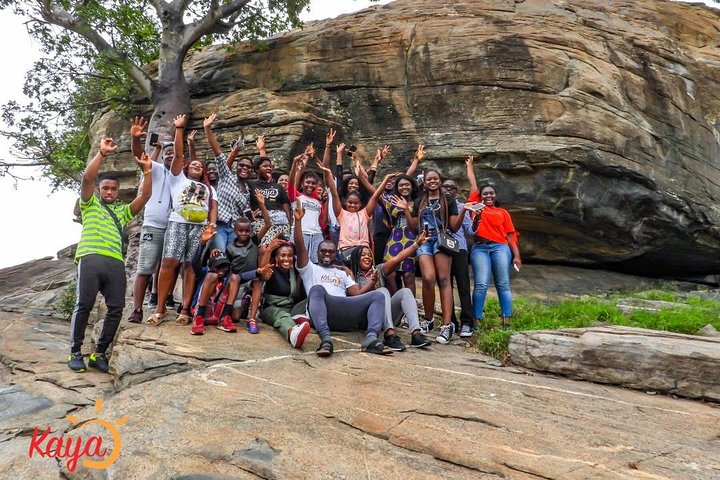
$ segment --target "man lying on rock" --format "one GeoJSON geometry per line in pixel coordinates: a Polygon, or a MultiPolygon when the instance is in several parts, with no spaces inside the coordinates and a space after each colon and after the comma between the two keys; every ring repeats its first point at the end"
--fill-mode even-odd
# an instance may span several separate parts
{"type": "Polygon", "coordinates": [[[90,355],[89,366],[108,373],[109,365],[105,352],[115,336],[125,304],[126,279],[122,247],[122,230],[145,205],[152,195],[151,161],[146,153],[135,159],[143,174],[141,194],[129,204],[117,204],[119,189],[119,179],[115,176],[101,176],[97,196],[95,192],[95,184],[101,164],[107,155],[117,152],[118,148],[110,137],[102,137],[99,151],[88,164],[82,177],[80,206],[83,228],[75,259],[78,264],[76,303],[71,320],[71,350],[68,360],[69,368],[77,372],[85,371],[86,367],[81,350],[90,311],[93,309],[98,292],[103,294],[107,308],[107,312],[95,352],[90,355]]]}
{"type": "Polygon", "coordinates": [[[331,356],[334,349],[330,334],[330,330],[343,331],[351,331],[366,327],[366,336],[361,348],[368,353],[383,354],[393,353],[377,338],[388,322],[385,313],[385,297],[381,292],[372,291],[378,278],[378,272],[373,273],[373,278],[362,288],[344,271],[334,266],[337,253],[337,246],[332,240],[323,240],[318,247],[318,264],[311,263],[303,238],[302,220],[304,213],[301,202],[297,200],[294,214],[295,220],[294,235],[295,247],[297,251],[297,266],[307,293],[308,301],[308,311],[311,321],[321,340],[321,344],[316,352],[318,356],[331,356]]]}

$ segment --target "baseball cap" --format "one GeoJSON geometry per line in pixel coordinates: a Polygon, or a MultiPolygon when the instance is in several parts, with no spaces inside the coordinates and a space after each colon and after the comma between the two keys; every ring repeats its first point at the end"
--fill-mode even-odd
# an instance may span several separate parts
{"type": "Polygon", "coordinates": [[[218,268],[224,266],[229,266],[231,263],[228,258],[224,253],[220,253],[215,256],[210,258],[209,263],[209,268],[218,268]]]}

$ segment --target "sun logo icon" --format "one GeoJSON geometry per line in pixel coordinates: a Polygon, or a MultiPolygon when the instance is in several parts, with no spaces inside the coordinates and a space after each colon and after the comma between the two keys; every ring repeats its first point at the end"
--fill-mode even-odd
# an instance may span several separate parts
{"type": "MultiPolygon", "coordinates": [[[[67,415],[66,417],[73,426],[77,426],[76,430],[89,425],[99,425],[107,431],[112,441],[112,450],[108,455],[108,449],[103,447],[104,440],[108,440],[108,435],[92,435],[85,441],[80,437],[50,436],[50,426],[41,434],[36,426],[31,441],[29,451],[29,458],[36,454],[44,458],[66,458],[66,468],[73,473],[77,467],[78,460],[82,458],[82,464],[85,468],[100,470],[108,468],[116,462],[119,457],[122,447],[122,438],[118,427],[126,423],[130,417],[124,416],[117,420],[114,424],[104,419],[96,418],[80,423],[75,415],[67,415]],[[102,458],[102,460],[94,460],[90,458],[102,458]]],[[[96,399],[95,408],[98,414],[102,414],[102,407],[103,403],[101,399],[96,399]]]]}

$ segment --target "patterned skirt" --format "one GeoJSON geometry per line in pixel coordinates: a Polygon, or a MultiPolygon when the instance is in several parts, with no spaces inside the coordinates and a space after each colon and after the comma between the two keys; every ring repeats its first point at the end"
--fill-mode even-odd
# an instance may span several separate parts
{"type": "MultiPolygon", "coordinates": [[[[385,262],[398,255],[403,249],[408,248],[413,241],[417,238],[416,232],[408,226],[403,226],[401,227],[395,227],[391,233],[386,245],[384,257],[385,262]]],[[[406,272],[415,272],[415,256],[412,256],[401,263],[397,271],[406,272]]]]}

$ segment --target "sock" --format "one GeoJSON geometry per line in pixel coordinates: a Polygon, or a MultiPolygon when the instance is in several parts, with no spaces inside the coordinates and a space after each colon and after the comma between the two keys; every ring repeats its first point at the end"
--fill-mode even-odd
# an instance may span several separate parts
{"type": "Polygon", "coordinates": [[[232,305],[226,303],[223,308],[221,316],[230,316],[232,312],[232,305]]]}
{"type": "Polygon", "coordinates": [[[206,312],[207,306],[202,306],[198,305],[196,315],[204,318],[206,314],[206,312]]]}

